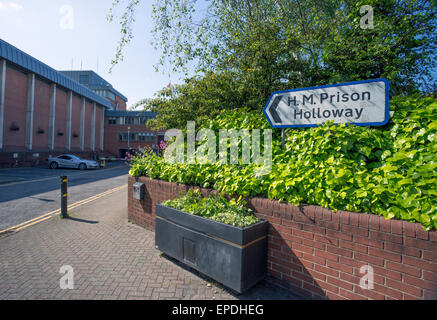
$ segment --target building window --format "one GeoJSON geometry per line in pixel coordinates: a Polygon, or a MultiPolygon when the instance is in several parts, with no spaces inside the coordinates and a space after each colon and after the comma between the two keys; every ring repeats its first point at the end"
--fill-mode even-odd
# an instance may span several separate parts
{"type": "Polygon", "coordinates": [[[144,125],[148,123],[146,122],[150,120],[154,118],[150,116],[144,116],[142,117],[141,118],[141,124],[145,124],[144,125]]]}
{"type": "Polygon", "coordinates": [[[108,124],[111,125],[115,125],[117,122],[117,118],[113,117],[108,119],[108,124]]]}
{"type": "Polygon", "coordinates": [[[125,124],[135,124],[135,118],[133,117],[126,117],[125,120],[125,124]]]}
{"type": "Polygon", "coordinates": [[[138,135],[139,141],[151,142],[154,141],[154,134],[152,133],[139,133],[138,135]]]}
{"type": "Polygon", "coordinates": [[[106,97],[112,100],[115,100],[116,96],[115,98],[115,94],[109,91],[106,91],[106,97]]]}
{"type": "Polygon", "coordinates": [[[138,135],[139,141],[146,141],[146,137],[145,133],[139,133],[138,135]]]}
{"type": "Polygon", "coordinates": [[[128,133],[119,133],[119,141],[128,141],[128,133]]]}
{"type": "Polygon", "coordinates": [[[105,90],[95,90],[95,91],[97,94],[106,98],[105,90]]]}
{"type": "Polygon", "coordinates": [[[125,141],[138,142],[136,141],[143,142],[153,142],[155,137],[156,136],[152,133],[147,133],[141,132],[143,133],[137,133],[133,132],[133,133],[122,132],[120,133],[119,134],[119,141],[125,141]]]}

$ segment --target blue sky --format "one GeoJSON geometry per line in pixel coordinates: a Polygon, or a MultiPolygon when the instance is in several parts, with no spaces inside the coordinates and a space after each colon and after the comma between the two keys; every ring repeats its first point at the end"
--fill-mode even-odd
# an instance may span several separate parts
{"type": "Polygon", "coordinates": [[[99,61],[98,73],[129,99],[128,106],[143,98],[150,98],[156,92],[169,83],[180,82],[177,75],[170,76],[155,72],[154,65],[158,62],[159,54],[150,44],[152,23],[151,16],[152,1],[143,1],[138,11],[134,31],[135,37],[132,42],[125,50],[125,59],[109,73],[110,61],[114,57],[116,46],[120,36],[120,28],[117,21],[110,23],[105,19],[111,5],[111,0],[44,0],[40,1],[30,0],[0,0],[0,38],[58,70],[70,70],[73,62],[73,70],[81,70],[92,70],[97,71],[97,61],[99,61]]]}

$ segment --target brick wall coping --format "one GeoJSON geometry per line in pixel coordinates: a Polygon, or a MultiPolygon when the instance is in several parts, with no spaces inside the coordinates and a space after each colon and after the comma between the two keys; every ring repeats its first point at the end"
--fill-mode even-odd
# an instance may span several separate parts
{"type": "MultiPolygon", "coordinates": [[[[246,200],[249,206],[261,209],[256,215],[266,215],[283,219],[294,220],[300,223],[314,224],[317,221],[326,221],[326,228],[338,230],[337,223],[345,224],[361,228],[367,228],[373,231],[379,231],[396,235],[404,236],[437,242],[437,230],[425,231],[420,223],[411,222],[403,220],[392,219],[388,220],[381,216],[372,214],[351,212],[342,210],[335,211],[315,205],[308,205],[296,206],[288,203],[266,198],[256,197],[248,197],[246,200]]],[[[176,186],[185,191],[192,189],[199,189],[205,194],[211,194],[217,191],[210,188],[204,188],[160,180],[147,177],[135,177],[129,176],[139,182],[148,182],[160,187],[174,190],[176,186]]]]}

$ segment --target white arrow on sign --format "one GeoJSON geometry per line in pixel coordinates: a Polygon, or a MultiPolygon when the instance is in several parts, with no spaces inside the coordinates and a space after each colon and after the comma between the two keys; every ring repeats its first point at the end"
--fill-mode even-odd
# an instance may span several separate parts
{"type": "Polygon", "coordinates": [[[309,127],[319,125],[327,121],[332,120],[337,124],[342,123],[347,123],[365,126],[372,126],[385,125],[389,120],[389,82],[385,79],[377,79],[373,80],[369,80],[306,88],[275,92],[272,94],[263,111],[272,127],[276,128],[297,127],[309,127]]]}

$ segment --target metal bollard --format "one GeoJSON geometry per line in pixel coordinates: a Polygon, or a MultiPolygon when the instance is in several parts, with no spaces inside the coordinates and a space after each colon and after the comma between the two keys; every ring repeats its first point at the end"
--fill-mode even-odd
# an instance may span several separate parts
{"type": "Polygon", "coordinates": [[[61,218],[68,218],[67,208],[68,202],[67,203],[68,195],[68,177],[66,176],[61,176],[61,218]]]}

